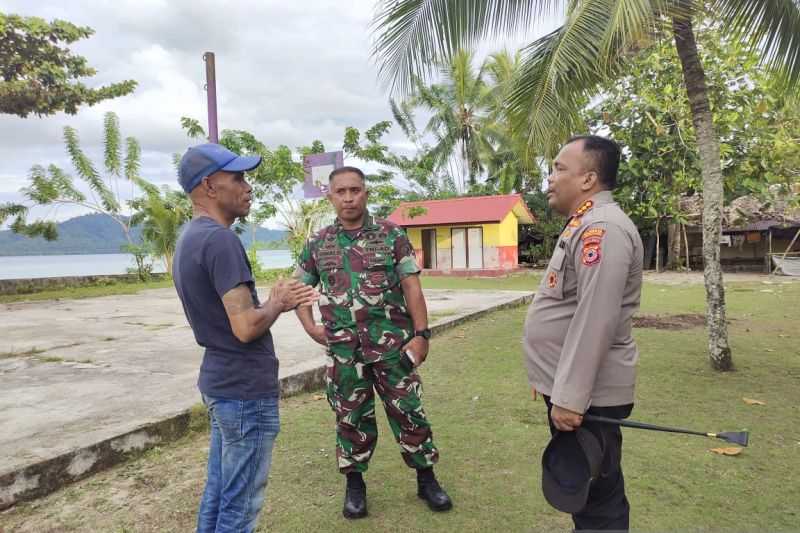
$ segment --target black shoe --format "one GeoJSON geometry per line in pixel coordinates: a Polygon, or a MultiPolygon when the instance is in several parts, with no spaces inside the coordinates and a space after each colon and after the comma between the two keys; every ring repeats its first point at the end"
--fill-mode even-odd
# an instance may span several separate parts
{"type": "Polygon", "coordinates": [[[363,484],[360,486],[352,486],[348,484],[345,497],[343,509],[343,516],[348,519],[357,519],[367,516],[366,486],[363,484]]]}
{"type": "Polygon", "coordinates": [[[418,483],[418,497],[426,501],[430,509],[436,512],[440,512],[450,510],[453,505],[451,500],[445,491],[442,489],[437,480],[434,479],[430,481],[418,483]]]}

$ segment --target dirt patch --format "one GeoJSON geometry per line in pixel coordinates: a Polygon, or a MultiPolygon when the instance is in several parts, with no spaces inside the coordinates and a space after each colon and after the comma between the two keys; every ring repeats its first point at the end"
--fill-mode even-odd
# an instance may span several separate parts
{"type": "Polygon", "coordinates": [[[698,314],[677,314],[675,315],[656,316],[654,315],[641,315],[633,317],[633,327],[666,330],[681,330],[705,326],[705,316],[698,314]]]}

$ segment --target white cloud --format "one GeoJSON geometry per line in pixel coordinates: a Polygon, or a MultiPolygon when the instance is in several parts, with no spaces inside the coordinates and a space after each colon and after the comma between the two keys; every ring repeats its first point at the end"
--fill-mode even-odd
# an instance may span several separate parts
{"type": "MultiPolygon", "coordinates": [[[[63,147],[62,132],[66,124],[78,129],[83,147],[100,165],[102,150],[102,115],[109,110],[119,114],[123,136],[136,136],[143,148],[143,175],[156,183],[176,183],[170,154],[182,151],[192,143],[180,128],[179,117],[190,116],[206,122],[205,66],[201,55],[209,49],[216,54],[220,127],[250,130],[271,147],[282,143],[294,148],[320,138],[328,149],[339,149],[346,125],[366,129],[374,123],[391,118],[385,91],[377,83],[377,70],[370,58],[370,26],[375,4],[374,0],[306,0],[295,2],[280,0],[242,0],[221,2],[209,0],[72,0],[68,2],[16,0],[0,0],[2,12],[62,19],[94,28],[95,35],[72,46],[99,72],[90,85],[133,79],[140,83],[134,94],[81,109],[78,114],[24,119],[0,114],[0,201],[20,200],[18,191],[32,165],[53,163],[71,171],[71,165],[63,147]]],[[[397,127],[385,139],[388,145],[408,149],[408,144],[397,127]]],[[[76,214],[69,210],[59,210],[60,219],[76,214]]]]}

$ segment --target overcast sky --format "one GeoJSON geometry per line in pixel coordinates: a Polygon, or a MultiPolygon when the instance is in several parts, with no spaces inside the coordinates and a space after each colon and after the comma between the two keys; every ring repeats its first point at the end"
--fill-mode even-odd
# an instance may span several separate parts
{"type": "MultiPolygon", "coordinates": [[[[94,28],[95,35],[73,46],[99,73],[85,82],[92,86],[133,78],[140,84],[133,94],[81,109],[78,114],[24,119],[0,114],[0,202],[22,200],[18,190],[26,184],[28,171],[33,164],[55,164],[71,171],[61,137],[65,124],[77,128],[83,147],[99,165],[102,160],[102,115],[111,110],[119,115],[123,136],[135,136],[143,147],[142,176],[157,184],[176,185],[170,154],[183,151],[193,142],[186,138],[178,123],[181,116],[196,117],[206,126],[205,66],[202,57],[204,50],[216,53],[217,85],[220,128],[248,129],[269,146],[285,144],[293,148],[320,138],[329,150],[340,149],[345,126],[354,126],[362,130],[379,121],[390,119],[387,93],[377,82],[377,69],[370,58],[370,26],[375,2],[371,0],[247,0],[226,1],[192,0],[36,1],[0,0],[0,12],[60,19],[94,28]]],[[[60,220],[76,215],[79,211],[63,207],[46,214],[60,220]]],[[[394,131],[387,139],[398,149],[403,147],[403,137],[394,131]]],[[[523,41],[519,38],[495,46],[512,46],[523,41]]]]}

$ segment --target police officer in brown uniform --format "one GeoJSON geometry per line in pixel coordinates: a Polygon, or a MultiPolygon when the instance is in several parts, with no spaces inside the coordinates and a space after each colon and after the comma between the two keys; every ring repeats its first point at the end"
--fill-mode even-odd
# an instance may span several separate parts
{"type": "Polygon", "coordinates": [[[642,281],[643,247],[637,228],[612,198],[621,152],[612,140],[595,136],[579,136],[570,139],[557,156],[548,183],[548,203],[554,210],[570,217],[560,237],[525,321],[524,345],[528,375],[534,398],[541,392],[547,405],[551,433],[574,430],[582,425],[604,442],[601,475],[592,482],[586,507],[572,515],[576,530],[628,530],[629,505],[625,495],[621,461],[622,436],[618,426],[583,422],[584,412],[621,419],[629,416],[633,406],[638,349],[631,335],[632,317],[639,306],[642,281]]]}

